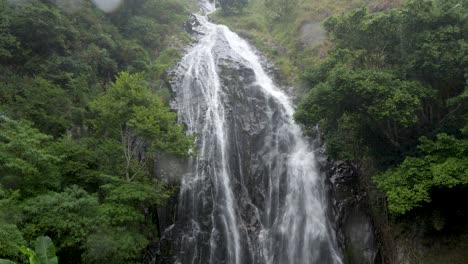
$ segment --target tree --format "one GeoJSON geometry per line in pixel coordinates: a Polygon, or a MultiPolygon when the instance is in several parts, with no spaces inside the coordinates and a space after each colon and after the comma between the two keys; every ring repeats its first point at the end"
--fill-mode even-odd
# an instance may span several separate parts
{"type": "Polygon", "coordinates": [[[77,186],[69,187],[61,192],[50,192],[30,198],[21,204],[21,209],[22,217],[20,225],[24,238],[31,239],[41,234],[46,234],[52,237],[56,243],[59,255],[64,261],[75,258],[83,253],[86,245],[86,237],[97,229],[100,223],[97,211],[99,204],[96,196],[89,194],[77,186]]]}
{"type": "Polygon", "coordinates": [[[161,43],[164,39],[162,35],[160,35],[164,33],[161,26],[157,24],[154,20],[144,17],[138,16],[131,18],[126,26],[126,34],[131,37],[138,40],[143,46],[147,47],[151,50],[157,51],[158,48],[161,47],[161,43]]]}
{"type": "Polygon", "coordinates": [[[165,77],[164,71],[179,57],[181,51],[173,47],[175,42],[185,43],[188,39],[180,26],[190,12],[185,0],[141,0],[125,1],[127,6],[111,14],[105,14],[96,9],[91,1],[80,1],[82,7],[74,13],[58,8],[63,5],[54,0],[28,1],[16,1],[0,0],[0,256],[21,263],[26,261],[16,247],[45,234],[50,236],[57,246],[57,254],[62,263],[144,263],[145,249],[157,239],[157,207],[166,200],[171,190],[151,176],[152,160],[162,153],[172,153],[185,158],[194,144],[193,137],[185,135],[184,127],[176,123],[176,115],[151,91],[147,80],[151,79],[151,87],[156,87],[165,77]],[[116,75],[121,70],[146,73],[116,75]]]}
{"type": "Polygon", "coordinates": [[[66,137],[50,143],[47,149],[49,153],[60,158],[56,164],[58,168],[61,177],[60,180],[61,189],[65,188],[68,186],[78,185],[87,191],[91,193],[98,191],[100,185],[108,183],[111,179],[112,171],[106,171],[103,165],[104,157],[112,159],[113,158],[109,153],[103,154],[101,158],[98,157],[98,153],[87,145],[92,143],[86,141],[82,142],[76,141],[69,137],[66,137]]]}
{"type": "Polygon", "coordinates": [[[51,137],[41,133],[36,129],[32,128],[29,122],[12,120],[4,116],[0,116],[0,170],[2,174],[0,182],[6,189],[20,189],[22,197],[28,197],[42,193],[48,190],[56,190],[59,186],[60,176],[57,165],[59,158],[50,154],[43,145],[51,139],[51,137]]]}
{"type": "Polygon", "coordinates": [[[123,72],[109,88],[107,92],[97,99],[92,105],[98,116],[96,120],[96,128],[102,133],[109,135],[115,140],[119,141],[122,146],[123,154],[125,161],[125,178],[128,182],[134,180],[137,176],[147,174],[147,161],[152,157],[156,157],[159,152],[167,152],[176,154],[180,156],[185,157],[189,155],[189,151],[194,145],[194,140],[193,136],[186,136],[183,127],[176,123],[176,115],[170,111],[168,107],[163,105],[160,99],[147,89],[147,85],[143,79],[141,74],[130,74],[123,72]]]}
{"type": "Polygon", "coordinates": [[[468,6],[458,0],[442,1],[434,1],[418,0],[409,2],[404,8],[394,9],[385,13],[369,13],[366,8],[361,8],[341,17],[333,17],[327,20],[324,25],[335,43],[337,49],[348,49],[362,52],[361,58],[358,62],[360,67],[375,68],[379,69],[388,68],[403,79],[417,80],[427,87],[432,96],[425,99],[420,123],[427,129],[434,129],[450,112],[445,105],[447,100],[462,93],[465,85],[467,67],[464,58],[468,51],[468,46],[464,40],[468,30],[467,24],[468,20],[467,12],[468,6]]]}
{"type": "Polygon", "coordinates": [[[13,260],[19,260],[20,257],[18,249],[18,245],[24,245],[25,241],[22,234],[18,228],[17,223],[20,217],[20,214],[18,206],[18,200],[20,197],[19,191],[12,191],[4,189],[0,184],[0,257],[4,257],[13,260]]]}
{"type": "Polygon", "coordinates": [[[10,10],[6,0],[0,0],[0,61],[2,61],[11,58],[13,54],[12,53],[18,46],[18,42],[15,36],[11,34],[10,30],[11,16],[10,17],[11,10],[10,10]]]}
{"type": "MultiPolygon", "coordinates": [[[[366,8],[361,8],[344,15],[327,19],[324,25],[335,45],[324,60],[306,71],[306,77],[312,89],[300,104],[295,115],[296,120],[305,125],[308,130],[318,132],[324,137],[327,151],[333,157],[341,159],[351,159],[380,171],[375,178],[376,185],[387,195],[388,206],[391,212],[397,215],[405,214],[429,203],[435,208],[434,201],[454,202],[436,195],[449,190],[466,191],[467,183],[466,135],[468,103],[467,66],[468,47],[465,37],[468,33],[468,6],[465,2],[456,0],[412,0],[402,7],[383,12],[370,13],[366,8]]],[[[439,211],[433,219],[443,219],[439,211]]],[[[436,229],[442,226],[438,223],[436,229]]]]}
{"type": "Polygon", "coordinates": [[[397,214],[403,214],[415,208],[431,202],[431,191],[435,188],[446,188],[451,189],[456,187],[460,188],[464,186],[468,186],[468,139],[458,139],[443,133],[437,135],[436,141],[432,141],[425,137],[420,138],[421,143],[418,147],[420,154],[418,157],[407,157],[402,164],[385,172],[375,177],[375,180],[379,188],[383,190],[387,195],[388,206],[391,212],[397,214]]]}
{"type": "Polygon", "coordinates": [[[40,77],[37,77],[31,80],[25,80],[24,86],[20,88],[19,93],[13,103],[15,108],[16,115],[20,118],[32,120],[37,128],[39,128],[42,132],[56,136],[63,134],[70,125],[69,120],[69,108],[70,102],[66,96],[65,91],[58,86],[40,77]]]}
{"type": "MultiPolygon", "coordinates": [[[[296,120],[312,128],[317,123],[325,134],[326,139],[336,143],[333,137],[337,136],[338,131],[347,121],[349,126],[349,121],[354,121],[354,131],[362,133],[356,134],[356,140],[364,143],[377,154],[381,146],[373,144],[365,138],[365,132],[370,131],[394,148],[400,147],[406,140],[405,129],[415,124],[418,120],[418,116],[425,93],[424,88],[418,83],[399,79],[390,72],[370,70],[354,70],[346,65],[337,65],[328,73],[327,81],[319,84],[312,88],[307,97],[302,103],[295,114],[296,120]]],[[[344,148],[335,148],[334,154],[343,159],[343,153],[351,151],[344,148]]]]}
{"type": "Polygon", "coordinates": [[[56,8],[49,6],[38,1],[28,4],[16,6],[19,10],[15,11],[15,16],[11,21],[11,27],[15,29],[15,35],[21,44],[22,48],[33,52],[40,55],[49,55],[53,53],[65,54],[68,50],[70,44],[74,41],[77,36],[77,32],[70,20],[65,18],[63,14],[56,8]]]}
{"type": "Polygon", "coordinates": [[[319,65],[308,70],[305,75],[312,87],[308,96],[299,107],[296,116],[297,120],[312,129],[318,124],[328,142],[335,144],[334,149],[339,152],[340,142],[351,142],[342,139],[350,135],[337,131],[344,126],[343,120],[347,120],[349,128],[351,115],[355,122],[353,133],[356,137],[356,142],[364,142],[371,156],[394,156],[394,163],[400,161],[404,152],[416,147],[417,143],[416,139],[435,130],[458,133],[460,123],[464,122],[462,115],[464,102],[455,103],[457,97],[462,94],[466,84],[466,65],[463,61],[468,51],[463,35],[468,29],[466,11],[468,7],[458,1],[432,1],[418,0],[409,2],[405,7],[391,10],[387,12],[369,13],[366,8],[361,8],[339,17],[332,17],[326,20],[324,25],[336,45],[319,65]],[[369,143],[369,134],[374,135],[369,143]]]}

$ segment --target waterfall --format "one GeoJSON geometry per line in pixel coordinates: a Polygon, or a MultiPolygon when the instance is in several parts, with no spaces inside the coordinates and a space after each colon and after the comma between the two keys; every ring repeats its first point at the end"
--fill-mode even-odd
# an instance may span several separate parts
{"type": "Polygon", "coordinates": [[[179,121],[186,124],[189,134],[197,134],[197,156],[190,160],[191,172],[183,176],[174,224],[166,232],[171,234],[174,245],[173,250],[175,263],[225,263],[230,264],[267,263],[290,264],[321,263],[341,263],[340,254],[336,248],[335,236],[326,216],[327,209],[324,185],[310,139],[304,137],[300,127],[293,122],[294,107],[290,98],[278,87],[266,72],[256,51],[244,40],[224,26],[210,23],[206,15],[215,10],[214,5],[206,0],[201,0],[201,14],[192,15],[192,26],[198,41],[188,49],[186,54],[173,71],[172,86],[176,96],[173,106],[178,111],[179,121]]]}

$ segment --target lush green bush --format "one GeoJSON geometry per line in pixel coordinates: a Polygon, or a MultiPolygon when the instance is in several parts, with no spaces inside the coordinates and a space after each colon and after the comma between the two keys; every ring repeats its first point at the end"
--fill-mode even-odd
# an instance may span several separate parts
{"type": "MultiPolygon", "coordinates": [[[[58,264],[58,259],[56,255],[56,250],[52,241],[49,237],[45,236],[38,236],[35,242],[35,251],[29,248],[24,246],[19,246],[18,248],[23,254],[29,256],[29,264],[58,264]]],[[[0,259],[0,264],[15,264],[15,262],[3,259],[0,259]]]]}
{"type": "Polygon", "coordinates": [[[232,15],[230,14],[241,12],[243,9],[248,3],[248,1],[246,0],[219,0],[219,3],[225,15],[232,15]]]}
{"type": "Polygon", "coordinates": [[[402,164],[395,168],[390,169],[375,178],[377,184],[387,195],[390,210],[395,213],[402,214],[431,201],[431,190],[437,188],[460,188],[468,186],[468,139],[463,139],[459,140],[446,134],[438,134],[434,142],[424,137],[420,139],[421,143],[417,146],[421,153],[418,157],[406,157],[402,164]]]}

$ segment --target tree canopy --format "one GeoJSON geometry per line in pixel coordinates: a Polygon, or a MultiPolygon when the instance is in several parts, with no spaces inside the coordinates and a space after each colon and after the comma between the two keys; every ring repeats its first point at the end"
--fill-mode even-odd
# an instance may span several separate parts
{"type": "MultiPolygon", "coordinates": [[[[48,236],[55,244],[59,261],[65,263],[141,263],[146,257],[146,248],[158,240],[157,207],[165,203],[173,189],[156,178],[154,166],[160,155],[170,154],[184,159],[194,152],[194,136],[187,136],[182,125],[177,124],[176,115],[167,104],[167,89],[165,72],[177,59],[189,39],[180,26],[190,13],[191,2],[183,0],[147,0],[125,1],[124,5],[112,13],[104,13],[94,6],[93,1],[76,1],[76,8],[72,10],[59,1],[38,0],[26,1],[12,1],[0,0],[0,258],[26,264],[27,258],[19,252],[18,245],[33,248],[37,237],[48,236]]],[[[33,255],[34,250],[25,250],[33,255]]]]}
{"type": "Polygon", "coordinates": [[[380,170],[386,171],[375,178],[376,183],[387,195],[390,210],[396,214],[403,214],[430,201],[434,188],[450,188],[466,186],[466,132],[468,103],[467,99],[468,83],[468,45],[466,39],[468,32],[468,4],[458,0],[440,1],[412,0],[403,7],[383,12],[370,13],[366,8],[361,8],[344,15],[327,19],[324,25],[335,45],[320,64],[307,70],[305,76],[311,88],[306,97],[299,106],[295,116],[297,121],[303,124],[312,132],[317,129],[324,138],[328,153],[334,157],[358,161],[367,156],[374,160],[380,170]]]}

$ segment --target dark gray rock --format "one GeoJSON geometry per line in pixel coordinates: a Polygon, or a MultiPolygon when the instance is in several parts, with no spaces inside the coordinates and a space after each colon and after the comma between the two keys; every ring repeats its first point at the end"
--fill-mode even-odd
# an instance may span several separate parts
{"type": "Polygon", "coordinates": [[[330,209],[330,216],[335,226],[338,243],[344,253],[344,257],[347,263],[368,264],[380,263],[379,252],[379,248],[377,243],[374,225],[370,215],[367,194],[361,186],[359,179],[359,172],[351,163],[342,161],[326,161],[322,157],[321,162],[325,165],[324,169],[326,173],[329,185],[330,209]]]}
{"type": "Polygon", "coordinates": [[[183,23],[183,27],[186,32],[192,35],[198,33],[199,33],[196,29],[200,24],[198,20],[195,15],[190,15],[189,19],[185,22],[183,23]]]}

